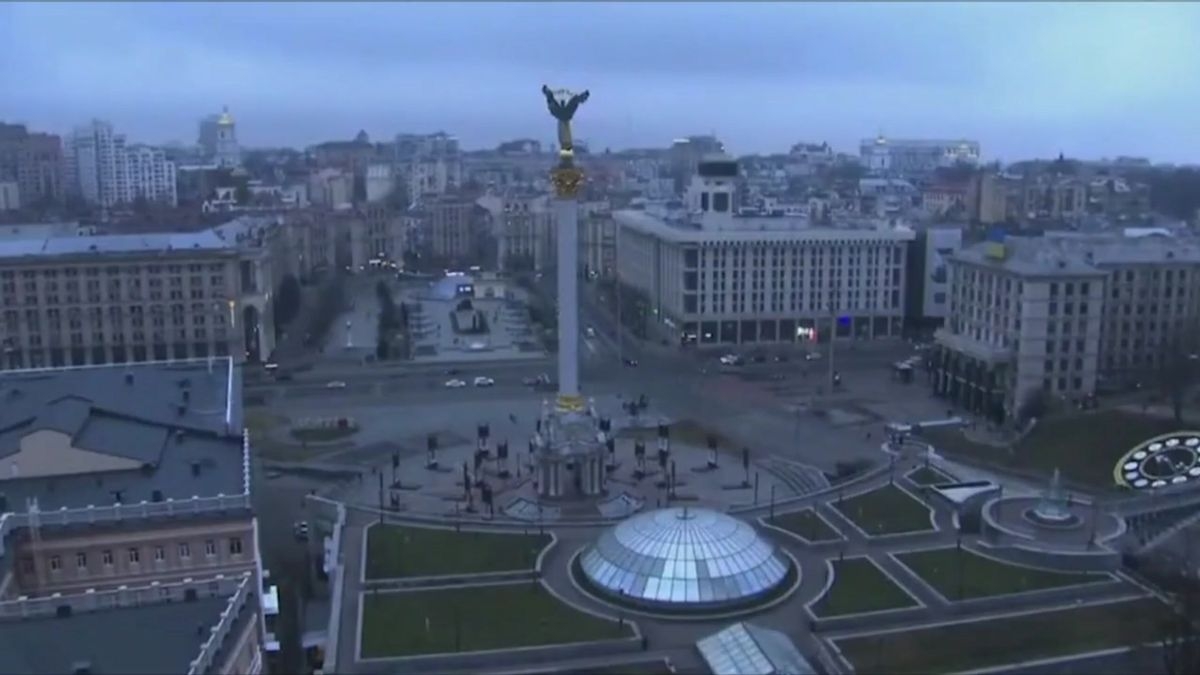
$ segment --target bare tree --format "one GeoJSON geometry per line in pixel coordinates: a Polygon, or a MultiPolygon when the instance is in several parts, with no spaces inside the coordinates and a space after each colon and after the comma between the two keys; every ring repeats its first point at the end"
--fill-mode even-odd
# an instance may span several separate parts
{"type": "Polygon", "coordinates": [[[1170,401],[1175,422],[1183,423],[1183,408],[1187,394],[1200,376],[1200,334],[1195,325],[1191,324],[1176,330],[1165,339],[1162,347],[1157,380],[1162,392],[1170,401]]]}

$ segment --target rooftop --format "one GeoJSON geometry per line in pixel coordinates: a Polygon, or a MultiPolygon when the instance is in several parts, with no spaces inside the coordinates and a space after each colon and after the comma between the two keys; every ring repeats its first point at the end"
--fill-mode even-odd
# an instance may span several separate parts
{"type": "Polygon", "coordinates": [[[1200,240],[1186,236],[1172,236],[1161,231],[1131,230],[1122,232],[1085,233],[1067,232],[1049,232],[1040,237],[1006,237],[1003,242],[1004,257],[993,257],[995,242],[983,242],[956,252],[951,260],[1006,270],[1020,275],[1039,276],[1106,276],[1105,266],[1176,263],[1181,264],[1200,264],[1200,240]]]}
{"type": "Polygon", "coordinates": [[[913,230],[903,227],[882,226],[873,222],[849,223],[842,226],[815,226],[806,218],[779,216],[733,217],[733,226],[721,229],[703,229],[687,222],[667,220],[641,210],[619,210],[613,212],[614,219],[623,226],[655,237],[678,243],[722,242],[731,241],[764,243],[821,240],[841,240],[852,238],[903,241],[913,240],[913,230]]]}
{"type": "MultiPolygon", "coordinates": [[[[52,600],[53,607],[27,606],[28,616],[8,612],[0,622],[0,673],[45,674],[70,673],[85,667],[92,673],[192,673],[211,672],[228,656],[240,634],[254,617],[257,601],[246,585],[253,577],[238,579],[221,579],[171,584],[160,587],[131,589],[125,596],[116,591],[58,597],[52,600]],[[153,640],[138,637],[149,626],[153,626],[153,640]],[[187,587],[195,587],[196,596],[188,600],[183,594],[187,587]],[[58,616],[57,609],[63,605],[72,608],[68,615],[58,616]],[[105,595],[107,604],[98,601],[98,595],[105,595]]],[[[10,606],[34,601],[17,601],[7,601],[10,606]]]]}
{"type": "Polygon", "coordinates": [[[240,373],[228,358],[202,361],[20,371],[0,373],[0,493],[7,503],[0,511],[24,511],[27,498],[37,498],[40,510],[121,504],[244,493],[240,373]]]}
{"type": "Polygon", "coordinates": [[[165,253],[173,251],[210,250],[226,250],[232,248],[232,244],[222,240],[212,229],[197,232],[181,233],[114,234],[106,235],[72,236],[53,232],[30,237],[0,238],[0,258],[16,258],[62,256],[93,254],[165,253]]]}

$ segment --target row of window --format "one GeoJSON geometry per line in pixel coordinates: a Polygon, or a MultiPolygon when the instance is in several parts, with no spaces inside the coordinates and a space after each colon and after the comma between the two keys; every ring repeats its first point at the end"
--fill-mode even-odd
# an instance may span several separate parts
{"type": "MultiPolygon", "coordinates": [[[[125,550],[125,561],[130,565],[139,565],[142,561],[143,548],[138,547],[130,547],[125,550]]],[[[244,549],[241,537],[231,537],[227,540],[228,554],[235,557],[242,555],[244,549]]],[[[76,570],[85,573],[89,568],[89,552],[76,552],[74,560],[76,570]]],[[[100,552],[100,563],[105,569],[114,567],[116,554],[113,549],[105,549],[100,552]]],[[[55,554],[48,557],[47,562],[50,573],[62,572],[64,563],[62,555],[55,554]]],[[[181,541],[177,546],[177,554],[180,561],[188,561],[192,558],[191,543],[181,541]]],[[[156,544],[151,551],[154,563],[165,563],[167,557],[166,546],[156,544]]],[[[217,557],[218,552],[217,540],[209,539],[204,542],[204,556],[209,559],[217,557]]],[[[35,562],[32,556],[23,556],[22,561],[22,569],[25,574],[35,574],[35,562]]]]}
{"type": "MultiPolygon", "coordinates": [[[[199,273],[206,270],[210,272],[222,272],[226,266],[223,262],[205,264],[193,263],[185,265],[180,264],[158,265],[160,264],[115,266],[97,267],[70,267],[62,268],[56,267],[41,269],[27,269],[19,272],[20,279],[36,279],[40,277],[51,279],[61,276],[68,278],[81,276],[100,277],[102,269],[106,276],[130,275],[145,272],[152,275],[161,274],[164,270],[170,274],[182,274],[185,270],[190,273],[199,273]]],[[[10,280],[17,277],[17,272],[13,270],[2,270],[0,274],[0,280],[10,280]]]]}

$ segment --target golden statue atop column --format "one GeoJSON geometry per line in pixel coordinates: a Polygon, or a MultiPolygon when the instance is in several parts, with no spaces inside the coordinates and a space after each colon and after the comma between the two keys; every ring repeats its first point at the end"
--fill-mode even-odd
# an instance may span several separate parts
{"type": "Polygon", "coordinates": [[[590,94],[587,90],[577,94],[565,89],[553,90],[543,84],[542,92],[546,99],[549,112],[558,121],[557,130],[559,146],[559,163],[551,172],[551,179],[555,187],[556,195],[561,198],[575,197],[583,182],[583,174],[574,164],[574,145],[571,130],[571,121],[579,106],[588,100],[590,94]]]}

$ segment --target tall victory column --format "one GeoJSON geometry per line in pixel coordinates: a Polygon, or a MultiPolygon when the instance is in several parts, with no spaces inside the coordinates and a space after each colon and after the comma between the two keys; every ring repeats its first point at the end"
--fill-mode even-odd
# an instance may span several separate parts
{"type": "Polygon", "coordinates": [[[611,453],[610,422],[599,418],[592,407],[585,404],[579,389],[578,252],[578,192],[583,183],[583,172],[574,164],[574,149],[570,123],[579,106],[589,98],[587,90],[578,94],[542,86],[550,114],[557,120],[559,159],[550,176],[555,190],[554,210],[557,228],[558,370],[559,387],[556,406],[545,405],[530,446],[535,465],[535,481],[539,498],[591,498],[603,495],[606,481],[605,450],[611,453]]]}
{"type": "Polygon", "coordinates": [[[577,193],[583,182],[583,172],[575,166],[573,141],[570,123],[579,106],[588,100],[589,91],[576,94],[566,90],[555,91],[544,85],[542,91],[551,114],[558,121],[559,162],[551,172],[551,179],[555,189],[554,211],[557,225],[558,364],[559,376],[558,409],[580,412],[584,408],[579,389],[578,314],[578,208],[577,193]]]}

